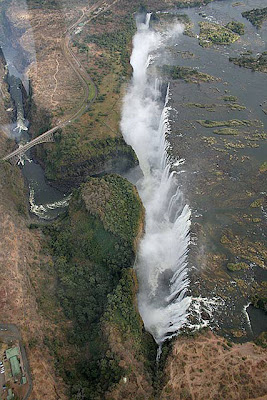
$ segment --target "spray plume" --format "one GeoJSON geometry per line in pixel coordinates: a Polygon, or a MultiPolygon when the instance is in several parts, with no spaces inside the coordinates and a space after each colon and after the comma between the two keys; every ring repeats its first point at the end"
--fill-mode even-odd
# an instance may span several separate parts
{"type": "Polygon", "coordinates": [[[177,25],[169,32],[159,33],[149,29],[150,14],[147,14],[145,23],[137,21],[137,32],[133,39],[133,50],[131,58],[131,64],[133,68],[133,75],[131,84],[124,98],[122,113],[121,127],[126,142],[132,146],[138,158],[144,176],[137,184],[146,212],[145,234],[140,243],[136,265],[139,284],[138,305],[145,327],[154,337],[160,349],[162,343],[168,338],[174,336],[181,327],[186,323],[191,299],[186,293],[189,282],[187,275],[187,256],[190,239],[189,235],[190,225],[190,208],[184,204],[182,194],[178,186],[176,173],[171,171],[171,164],[167,154],[167,146],[166,135],[170,130],[168,121],[169,115],[168,101],[169,97],[169,87],[166,94],[165,105],[161,100],[160,81],[148,75],[148,68],[153,59],[153,55],[167,44],[168,40],[181,33],[183,29],[181,25],[177,25]]]}

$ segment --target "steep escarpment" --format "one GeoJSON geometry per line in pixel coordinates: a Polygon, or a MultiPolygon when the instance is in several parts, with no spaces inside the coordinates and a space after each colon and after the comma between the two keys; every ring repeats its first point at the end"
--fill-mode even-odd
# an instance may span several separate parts
{"type": "MultiPolygon", "coordinates": [[[[42,250],[42,235],[38,232],[31,231],[28,227],[27,194],[24,186],[24,182],[19,169],[4,162],[0,162],[0,290],[0,323],[16,324],[20,330],[23,341],[26,348],[33,384],[33,390],[30,398],[45,398],[53,400],[59,396],[65,400],[65,386],[62,378],[56,375],[56,370],[48,348],[45,343],[45,337],[53,329],[53,337],[58,337],[58,333],[61,332],[61,339],[64,343],[64,326],[66,320],[59,306],[54,300],[54,274],[47,275],[46,271],[51,262],[50,257],[45,255],[42,250]],[[49,301],[54,315],[53,320],[44,312],[42,295],[45,291],[44,282],[46,283],[50,297],[49,301]],[[59,321],[55,326],[55,320],[59,321]]],[[[0,133],[1,153],[8,148],[6,138],[0,133]]]]}
{"type": "Polygon", "coordinates": [[[109,398],[108,392],[118,384],[118,392],[143,393],[152,392],[151,367],[155,359],[155,347],[152,337],[144,332],[143,325],[137,310],[135,297],[137,289],[135,274],[132,268],[135,257],[136,239],[142,233],[144,218],[143,207],[136,190],[129,182],[117,175],[108,175],[102,178],[92,178],[73,194],[68,215],[59,222],[44,229],[50,237],[49,245],[53,255],[55,269],[58,276],[58,297],[67,317],[72,321],[72,327],[69,331],[70,346],[74,344],[79,350],[72,354],[71,358],[65,358],[60,346],[52,342],[55,360],[70,386],[71,395],[75,398],[82,392],[86,399],[96,399],[109,398]]]}
{"type": "Polygon", "coordinates": [[[11,98],[8,89],[7,79],[6,62],[4,55],[1,48],[0,49],[0,106],[0,128],[2,132],[0,137],[1,143],[1,149],[4,151],[8,151],[8,145],[12,144],[5,140],[8,136],[8,126],[12,121],[14,113],[13,110],[13,106],[11,98]]]}
{"type": "MultiPolygon", "coordinates": [[[[86,143],[81,143],[77,131],[73,130],[72,135],[56,134],[56,144],[50,145],[51,153],[47,149],[42,161],[46,168],[46,176],[50,182],[62,186],[69,188],[76,187],[85,182],[88,177],[96,175],[101,175],[107,173],[123,173],[137,164],[137,159],[131,147],[127,145],[121,137],[99,139],[95,139],[86,143]]],[[[68,132],[70,128],[66,128],[68,132]]]]}

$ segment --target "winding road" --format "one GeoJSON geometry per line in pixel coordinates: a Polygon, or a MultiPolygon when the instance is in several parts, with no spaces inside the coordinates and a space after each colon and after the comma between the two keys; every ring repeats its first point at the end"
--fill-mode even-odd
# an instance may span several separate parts
{"type": "Polygon", "coordinates": [[[98,94],[98,89],[94,82],[90,76],[72,51],[70,46],[71,40],[77,26],[82,22],[84,18],[87,18],[86,24],[104,12],[117,2],[116,0],[108,6],[103,7],[104,2],[100,2],[87,9],[82,9],[82,14],[77,21],[62,34],[61,45],[62,52],[71,67],[77,75],[84,89],[84,99],[76,112],[70,117],[49,130],[45,132],[9,154],[2,159],[5,161],[12,161],[16,163],[21,156],[22,155],[31,148],[38,144],[53,141],[53,133],[59,129],[63,128],[73,122],[84,113],[95,100],[98,94]],[[93,16],[89,16],[93,13],[93,16]]]}
{"type": "MultiPolygon", "coordinates": [[[[70,46],[71,40],[76,28],[83,20],[84,18],[88,19],[83,23],[86,24],[104,12],[119,0],[116,0],[107,6],[106,3],[100,2],[89,8],[82,10],[82,14],[77,21],[62,34],[61,41],[61,48],[63,54],[74,71],[77,75],[84,89],[84,98],[77,111],[70,117],[54,127],[25,144],[3,158],[6,161],[15,161],[17,162],[21,155],[37,144],[52,141],[53,139],[53,133],[59,129],[64,127],[73,122],[84,113],[95,100],[98,94],[98,89],[94,82],[90,76],[72,51],[70,46]]],[[[23,400],[27,400],[31,394],[32,388],[32,380],[29,365],[27,358],[25,349],[22,343],[22,338],[18,327],[14,324],[6,324],[0,323],[0,340],[18,340],[20,344],[20,348],[24,367],[27,373],[29,386],[26,394],[23,400]]]]}

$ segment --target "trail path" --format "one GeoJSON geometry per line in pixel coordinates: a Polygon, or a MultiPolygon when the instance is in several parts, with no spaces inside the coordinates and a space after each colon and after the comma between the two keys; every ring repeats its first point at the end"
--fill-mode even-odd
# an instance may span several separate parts
{"type": "MultiPolygon", "coordinates": [[[[115,4],[119,0],[116,0],[109,5],[106,5],[106,3],[101,1],[86,9],[82,9],[82,14],[75,23],[62,34],[61,41],[61,47],[63,55],[67,60],[69,64],[79,78],[84,90],[84,97],[78,108],[72,116],[67,118],[51,129],[50,129],[9,154],[2,159],[6,161],[19,158],[23,154],[31,148],[38,144],[50,141],[49,139],[54,132],[61,128],[63,128],[73,122],[83,114],[95,100],[98,94],[98,89],[91,77],[72,51],[70,46],[72,37],[76,28],[83,20],[84,18],[88,19],[83,24],[87,24],[98,16],[106,11],[115,4]],[[91,86],[93,90],[90,90],[91,86]]],[[[57,85],[56,73],[54,76],[56,84],[57,85]]],[[[54,90],[51,100],[53,101],[54,90]]],[[[58,69],[58,60],[56,60],[57,64],[58,69]]]]}

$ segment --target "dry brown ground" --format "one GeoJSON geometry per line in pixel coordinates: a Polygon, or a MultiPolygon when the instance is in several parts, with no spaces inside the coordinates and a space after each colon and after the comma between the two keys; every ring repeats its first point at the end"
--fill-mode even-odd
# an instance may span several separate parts
{"type": "Polygon", "coordinates": [[[113,390],[106,394],[105,399],[110,400],[130,400],[145,399],[143,400],[153,399],[153,390],[151,380],[144,368],[144,359],[136,356],[131,340],[122,340],[120,333],[114,327],[109,327],[108,330],[109,343],[112,351],[118,355],[120,359],[120,366],[128,370],[127,376],[123,377],[113,390]]]}
{"type": "Polygon", "coordinates": [[[56,372],[54,366],[54,361],[47,348],[43,343],[46,332],[54,328],[52,323],[43,316],[38,305],[38,289],[37,279],[43,278],[43,272],[40,268],[40,262],[50,262],[44,258],[40,251],[40,237],[35,233],[28,230],[23,219],[18,214],[7,202],[10,199],[0,197],[0,203],[0,311],[0,321],[4,323],[16,323],[20,329],[24,341],[27,346],[27,352],[33,379],[33,391],[30,398],[49,399],[65,399],[65,387],[60,377],[56,376],[56,372]],[[31,348],[28,347],[29,343],[35,343],[31,348]]]}
{"type": "Polygon", "coordinates": [[[166,370],[166,383],[161,394],[160,399],[165,400],[180,400],[184,399],[197,400],[260,400],[267,399],[267,353],[266,349],[261,348],[250,342],[243,344],[232,344],[232,347],[228,346],[226,340],[211,333],[207,332],[194,338],[178,338],[167,361],[166,370]]]}
{"type": "MultiPolygon", "coordinates": [[[[33,380],[33,392],[29,399],[45,399],[50,400],[66,398],[66,388],[61,378],[55,374],[54,360],[49,353],[48,349],[44,344],[44,338],[53,332],[54,336],[58,336],[64,322],[60,308],[55,308],[53,318],[50,318],[50,313],[45,314],[38,300],[45,295],[43,282],[47,282],[47,288],[50,297],[53,292],[51,288],[54,284],[53,279],[46,277],[46,270],[51,264],[49,257],[45,256],[41,248],[41,238],[39,232],[27,229],[27,198],[22,177],[18,168],[5,163],[0,165],[0,323],[14,323],[20,328],[23,340],[26,347],[33,380]],[[56,324],[57,320],[61,321],[56,324]]],[[[2,132],[0,132],[0,157],[7,151],[7,142],[2,132]]]]}
{"type": "Polygon", "coordinates": [[[60,44],[62,36],[66,29],[70,26],[78,19],[81,14],[81,6],[67,10],[63,7],[58,9],[43,9],[39,8],[27,9],[14,0],[12,5],[9,9],[7,14],[14,26],[24,32],[21,37],[19,42],[22,47],[31,54],[32,62],[28,69],[28,74],[32,84],[33,92],[33,99],[38,109],[44,109],[52,113],[55,118],[54,122],[62,118],[60,109],[64,110],[65,116],[71,114],[77,107],[82,100],[84,95],[80,82],[75,73],[63,56],[60,44]]]}
{"type": "MultiPolygon", "coordinates": [[[[46,333],[54,330],[56,336],[60,328],[60,318],[54,318],[54,323],[45,316],[38,303],[40,284],[45,278],[45,270],[41,265],[49,266],[49,258],[45,258],[41,250],[39,234],[28,230],[25,221],[18,213],[11,199],[6,197],[0,184],[0,318],[2,322],[16,323],[21,329],[25,343],[36,343],[28,351],[30,365],[33,377],[34,389],[31,398],[51,400],[66,397],[65,387],[60,377],[56,375],[53,359],[43,341],[46,333]]],[[[266,377],[266,351],[250,343],[229,347],[224,340],[212,334],[206,334],[193,338],[178,338],[167,361],[166,374],[167,380],[160,397],[163,400],[178,400],[182,399],[203,400],[263,400],[267,398],[266,377]]],[[[27,28],[21,39],[21,45],[28,50],[32,46],[30,37],[32,33],[37,54],[37,65],[32,64],[29,71],[32,82],[35,102],[38,108],[43,108],[53,112],[56,120],[62,106],[66,114],[70,113],[82,95],[80,84],[76,76],[63,57],[59,45],[60,37],[67,24],[79,17],[79,9],[71,11],[67,15],[57,10],[31,10],[25,14],[25,10],[19,9],[16,1],[9,10],[9,16],[19,28],[27,28]],[[29,22],[33,30],[26,27],[29,22]]],[[[122,345],[116,332],[110,332],[110,340],[125,366],[133,366],[133,372],[128,376],[126,384],[123,379],[107,397],[119,400],[152,399],[151,383],[147,380],[142,364],[133,356],[130,343],[122,345]]],[[[112,95],[111,110],[117,110],[118,95],[112,95]]],[[[89,123],[84,115],[80,125],[89,123]]],[[[61,316],[61,309],[54,311],[61,316]]],[[[103,108],[103,104],[95,107],[98,113],[97,107],[103,108]]],[[[106,80],[103,84],[109,89],[106,80]]],[[[154,6],[161,3],[154,1],[154,6]]]]}

